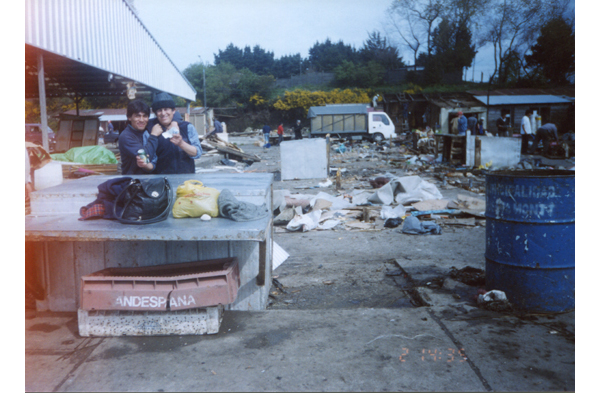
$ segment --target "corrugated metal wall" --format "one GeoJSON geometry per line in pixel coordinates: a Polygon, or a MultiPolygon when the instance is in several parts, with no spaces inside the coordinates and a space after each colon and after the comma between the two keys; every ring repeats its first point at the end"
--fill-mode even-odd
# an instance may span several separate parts
{"type": "Polygon", "coordinates": [[[197,93],[179,71],[129,6],[125,0],[25,0],[25,43],[141,83],[145,85],[193,101],[197,93]]]}

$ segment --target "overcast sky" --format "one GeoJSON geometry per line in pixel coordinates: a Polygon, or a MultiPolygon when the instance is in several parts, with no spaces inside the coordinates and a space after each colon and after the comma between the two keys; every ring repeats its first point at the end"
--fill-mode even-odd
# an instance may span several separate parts
{"type": "MultiPolygon", "coordinates": [[[[296,0],[292,1],[262,0],[134,0],[134,5],[142,21],[181,71],[191,64],[201,61],[213,64],[215,53],[226,48],[231,43],[241,49],[258,45],[263,49],[274,53],[275,58],[299,53],[304,58],[308,58],[308,50],[318,41],[322,43],[328,38],[335,43],[340,40],[359,49],[368,38],[368,33],[378,29],[385,37],[386,11],[392,0],[296,0]]],[[[476,56],[473,69],[467,71],[468,79],[481,80],[483,70],[485,81],[493,71],[493,56],[484,51],[476,56]]],[[[412,52],[399,47],[405,63],[412,63],[412,52]]]]}

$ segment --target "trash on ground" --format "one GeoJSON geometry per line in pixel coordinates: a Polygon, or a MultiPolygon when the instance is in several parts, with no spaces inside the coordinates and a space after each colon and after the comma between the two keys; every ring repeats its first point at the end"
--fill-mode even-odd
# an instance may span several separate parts
{"type": "Polygon", "coordinates": [[[323,188],[331,186],[334,183],[328,178],[327,180],[318,184],[319,189],[320,188],[323,188]]]}
{"type": "Polygon", "coordinates": [[[492,290],[486,292],[483,294],[479,294],[477,299],[477,303],[479,306],[492,311],[508,311],[512,310],[512,306],[509,302],[504,292],[499,290],[492,290]]]}
{"type": "Polygon", "coordinates": [[[402,233],[409,234],[419,235],[432,234],[441,235],[442,229],[438,224],[431,222],[422,222],[416,217],[412,216],[408,216],[404,221],[403,226],[401,230],[402,233]]]}
{"type": "Polygon", "coordinates": [[[475,215],[481,217],[485,217],[486,204],[484,198],[478,198],[465,195],[459,194],[456,199],[448,203],[448,208],[453,208],[458,209],[463,212],[469,214],[475,215]]]}
{"type": "Polygon", "coordinates": [[[456,269],[454,266],[450,268],[450,277],[465,284],[472,286],[476,286],[481,287],[485,285],[485,274],[484,270],[468,266],[461,269],[456,269]]]}
{"type": "Polygon", "coordinates": [[[406,215],[406,209],[403,205],[399,205],[397,206],[392,208],[391,206],[383,206],[381,210],[381,215],[380,215],[383,220],[385,220],[393,218],[400,218],[406,215]]]}
{"type": "Polygon", "coordinates": [[[446,209],[450,201],[443,199],[434,199],[432,200],[427,200],[415,203],[414,202],[411,206],[419,211],[438,210],[442,210],[446,209]]]}
{"type": "Polygon", "coordinates": [[[391,179],[387,177],[377,177],[373,179],[369,179],[369,181],[370,185],[374,188],[380,188],[389,182],[391,179]]]}
{"type": "Polygon", "coordinates": [[[389,228],[395,228],[402,224],[403,220],[403,219],[399,217],[397,218],[387,218],[389,219],[385,220],[384,227],[389,228]]]}
{"type": "Polygon", "coordinates": [[[288,253],[278,244],[274,241],[273,242],[273,270],[274,270],[278,267],[289,258],[289,253],[288,253]]]}

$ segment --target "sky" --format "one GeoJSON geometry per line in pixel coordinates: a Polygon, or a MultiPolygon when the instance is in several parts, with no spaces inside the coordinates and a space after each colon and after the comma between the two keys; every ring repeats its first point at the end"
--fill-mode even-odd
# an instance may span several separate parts
{"type": "MultiPolygon", "coordinates": [[[[230,43],[241,49],[258,45],[263,49],[274,53],[275,58],[299,53],[304,58],[308,58],[308,51],[317,41],[322,43],[328,38],[335,43],[341,40],[347,45],[360,49],[368,38],[368,34],[376,30],[386,37],[386,11],[393,0],[296,0],[292,1],[262,0],[247,1],[235,0],[172,0],[168,2],[161,0],[134,0],[133,4],[141,20],[178,68],[182,71],[191,64],[199,62],[214,64],[214,53],[226,48],[230,43]],[[164,11],[167,3],[170,12],[164,11]]],[[[484,49],[475,59],[473,68],[468,69],[466,73],[469,80],[481,81],[482,70],[485,82],[493,71],[493,53],[484,49]]],[[[405,48],[399,47],[404,63],[412,63],[412,53],[405,48]]],[[[394,44],[395,37],[389,36],[394,44]]]]}

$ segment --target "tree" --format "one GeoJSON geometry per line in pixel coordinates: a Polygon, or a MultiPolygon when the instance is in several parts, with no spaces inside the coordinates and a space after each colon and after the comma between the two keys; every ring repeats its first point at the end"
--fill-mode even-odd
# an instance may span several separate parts
{"type": "Polygon", "coordinates": [[[368,38],[359,52],[360,58],[363,64],[366,64],[373,61],[381,65],[386,70],[391,70],[396,69],[404,65],[401,57],[399,56],[398,49],[388,44],[387,39],[382,37],[378,31],[374,31],[368,34],[368,38]]]}
{"type": "Polygon", "coordinates": [[[220,49],[218,54],[214,54],[214,64],[218,65],[226,62],[232,64],[236,69],[240,69],[245,66],[244,61],[244,54],[243,50],[230,43],[223,52],[220,49]]]}
{"type": "Polygon", "coordinates": [[[448,76],[461,75],[463,67],[469,66],[476,54],[475,47],[471,42],[472,35],[470,31],[464,22],[443,19],[433,32],[431,39],[431,54],[421,54],[417,60],[419,64],[425,66],[425,80],[426,84],[435,84],[443,82],[448,76]]]}
{"type": "Polygon", "coordinates": [[[564,13],[568,9],[569,0],[493,0],[490,6],[490,10],[483,19],[482,26],[486,26],[483,30],[484,34],[480,40],[480,44],[491,44],[494,49],[494,72],[491,77],[498,84],[502,85],[507,83],[510,74],[505,68],[514,66],[510,63],[514,58],[514,53],[518,53],[518,58],[523,68],[522,60],[540,32],[541,27],[549,21],[564,13]]]}
{"type": "Polygon", "coordinates": [[[202,72],[205,71],[206,87],[206,95],[208,104],[212,107],[237,107],[246,108],[250,102],[250,98],[255,95],[259,95],[265,99],[271,99],[274,93],[274,77],[269,75],[258,75],[246,68],[238,70],[230,63],[226,62],[222,62],[214,66],[208,66],[201,63],[192,64],[186,68],[183,72],[186,77],[198,92],[203,92],[203,77],[202,72]]]}
{"type": "Polygon", "coordinates": [[[288,78],[294,75],[301,74],[304,67],[303,60],[299,53],[294,55],[286,55],[274,61],[273,70],[273,75],[277,78],[288,78]]]}
{"type": "Polygon", "coordinates": [[[355,48],[349,45],[345,45],[341,40],[334,45],[328,37],[325,42],[321,44],[317,41],[309,50],[309,61],[317,71],[322,71],[331,72],[344,61],[358,62],[358,53],[355,48]]]}
{"type": "Polygon", "coordinates": [[[364,64],[358,64],[348,61],[343,61],[343,63],[334,69],[336,84],[341,87],[373,88],[382,83],[385,72],[385,68],[377,61],[371,61],[364,64]]]}
{"type": "Polygon", "coordinates": [[[426,48],[427,54],[431,54],[431,35],[436,24],[442,16],[444,12],[444,2],[441,0],[400,0],[391,2],[393,3],[388,9],[389,21],[393,29],[400,37],[402,42],[412,51],[415,65],[423,42],[426,42],[426,48]]]}
{"type": "Polygon", "coordinates": [[[536,43],[531,49],[531,54],[525,56],[528,68],[535,68],[539,69],[548,82],[558,85],[568,83],[567,76],[575,71],[575,34],[573,28],[562,17],[552,19],[543,26],[536,43]]]}
{"type": "Polygon", "coordinates": [[[274,62],[274,56],[273,52],[269,52],[257,45],[252,48],[250,46],[246,46],[243,50],[230,43],[224,51],[219,50],[219,54],[215,54],[215,65],[218,65],[222,63],[229,63],[239,70],[246,68],[255,73],[261,75],[267,75],[273,73],[274,62]]]}

